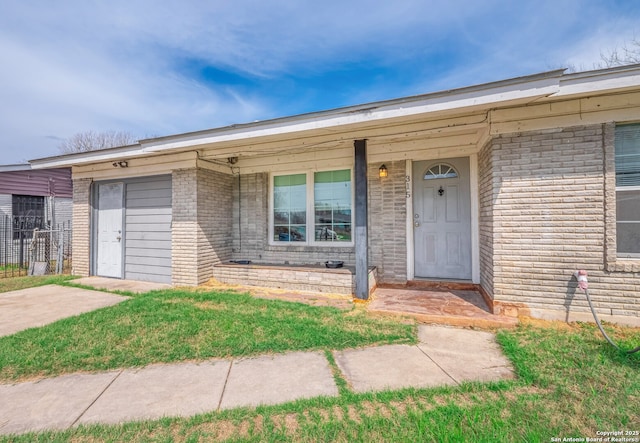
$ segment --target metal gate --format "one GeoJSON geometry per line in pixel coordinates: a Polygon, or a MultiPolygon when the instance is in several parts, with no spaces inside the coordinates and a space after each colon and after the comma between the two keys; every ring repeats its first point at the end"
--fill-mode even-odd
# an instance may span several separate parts
{"type": "Polygon", "coordinates": [[[34,221],[27,218],[6,216],[0,219],[0,277],[9,277],[25,275],[40,275],[69,273],[71,269],[72,256],[71,241],[71,222],[59,224],[52,229],[48,227],[42,229],[35,227],[34,221]]]}

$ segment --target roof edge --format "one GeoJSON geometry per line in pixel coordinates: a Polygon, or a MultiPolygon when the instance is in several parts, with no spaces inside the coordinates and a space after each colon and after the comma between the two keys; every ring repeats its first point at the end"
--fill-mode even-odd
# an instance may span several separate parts
{"type": "Polygon", "coordinates": [[[94,151],[55,156],[31,160],[30,164],[35,168],[60,167],[110,160],[120,155],[128,157],[167,153],[187,148],[193,144],[194,149],[205,143],[215,143],[235,139],[258,137],[274,131],[299,131],[324,125],[338,126],[354,122],[384,119],[397,114],[407,115],[434,112],[429,103],[442,103],[441,110],[463,109],[472,97],[474,103],[481,102],[481,106],[498,105],[506,100],[505,95],[521,92],[522,97],[535,96],[559,97],[579,96],[589,93],[637,86],[635,78],[640,78],[640,64],[636,64],[567,74],[565,69],[557,69],[529,75],[464,87],[338,108],[202,130],[140,140],[137,144],[94,151]],[[518,90],[517,85],[529,85],[518,90]]]}
{"type": "Polygon", "coordinates": [[[398,105],[418,102],[428,99],[444,97],[449,95],[462,94],[525,83],[552,78],[561,78],[566,68],[555,70],[486,83],[416,95],[359,104],[325,110],[311,112],[246,123],[234,124],[226,126],[165,136],[139,140],[141,145],[157,142],[176,140],[198,136],[214,135],[221,132],[232,130],[249,129],[253,127],[298,121],[316,117],[326,117],[334,115],[353,113],[398,105]]]}

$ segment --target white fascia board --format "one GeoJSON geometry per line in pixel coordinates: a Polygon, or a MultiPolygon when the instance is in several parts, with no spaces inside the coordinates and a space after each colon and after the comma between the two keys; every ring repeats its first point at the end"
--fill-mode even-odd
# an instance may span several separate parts
{"type": "Polygon", "coordinates": [[[12,165],[0,165],[0,172],[11,172],[28,170],[32,169],[30,164],[14,164],[12,165]]]}
{"type": "Polygon", "coordinates": [[[617,90],[621,90],[640,87],[640,64],[615,69],[594,71],[574,74],[568,74],[560,79],[560,89],[553,97],[561,97],[593,95],[595,93],[611,92],[617,90]]]}
{"type": "Polygon", "coordinates": [[[558,70],[536,75],[418,96],[378,102],[334,110],[294,116],[268,121],[252,123],[186,134],[143,140],[136,145],[30,160],[33,169],[61,167],[88,164],[151,155],[164,152],[193,149],[220,143],[239,141],[290,134],[316,131],[320,133],[379,122],[407,119],[421,115],[427,118],[429,114],[441,116],[441,114],[487,109],[518,103],[526,103],[558,93],[562,70],[558,70]]]}
{"type": "Polygon", "coordinates": [[[195,134],[173,137],[169,140],[150,140],[141,142],[144,152],[157,152],[227,142],[300,132],[319,130],[329,130],[340,127],[410,117],[422,114],[438,113],[450,111],[471,110],[479,108],[489,108],[514,102],[535,100],[558,92],[558,76],[525,83],[493,88],[489,90],[478,90],[454,94],[444,93],[426,97],[420,100],[385,106],[377,106],[373,104],[369,107],[364,106],[358,109],[323,113],[296,118],[253,124],[237,128],[231,127],[218,130],[212,135],[195,134]]]}
{"type": "Polygon", "coordinates": [[[33,169],[64,167],[113,160],[117,159],[121,160],[125,158],[138,157],[146,154],[141,148],[139,144],[129,146],[77,153],[45,158],[30,160],[30,164],[33,169]]]}

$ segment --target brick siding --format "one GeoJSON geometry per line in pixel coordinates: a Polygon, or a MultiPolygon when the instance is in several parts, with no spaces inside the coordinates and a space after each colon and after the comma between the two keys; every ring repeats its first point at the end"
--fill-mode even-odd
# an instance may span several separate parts
{"type": "Polygon", "coordinates": [[[172,284],[176,286],[198,284],[197,267],[197,237],[198,233],[197,218],[197,169],[182,169],[172,171],[172,284]]]}
{"type": "Polygon", "coordinates": [[[406,220],[407,214],[406,161],[385,162],[388,172],[388,178],[379,178],[379,163],[368,165],[369,211],[368,223],[369,247],[369,265],[377,267],[378,282],[387,283],[407,283],[407,239],[406,220]]]}
{"type": "Polygon", "coordinates": [[[91,215],[90,194],[92,179],[74,179],[73,184],[72,215],[72,226],[73,230],[72,247],[73,254],[72,269],[72,274],[80,276],[89,276],[90,272],[90,223],[91,215]]]}
{"type": "MultiPolygon", "coordinates": [[[[348,267],[355,265],[354,246],[326,246],[270,245],[268,240],[269,226],[269,195],[270,189],[268,172],[233,176],[233,259],[247,259],[257,263],[292,264],[320,264],[328,260],[343,260],[348,267]]],[[[389,176],[383,180],[378,177],[378,165],[369,165],[369,265],[377,267],[378,281],[398,283],[406,281],[407,270],[406,229],[406,210],[405,161],[387,162],[389,176]]]]}
{"type": "MultiPolygon", "coordinates": [[[[291,267],[263,265],[223,265],[213,266],[214,278],[223,283],[275,288],[349,295],[353,294],[354,288],[353,269],[342,268],[338,269],[327,269],[319,267],[291,267]]],[[[371,270],[369,275],[371,290],[376,284],[375,271],[371,270]]]]}
{"type": "Polygon", "coordinates": [[[479,191],[479,241],[480,263],[480,285],[489,297],[493,298],[494,287],[493,286],[494,272],[493,230],[494,226],[493,221],[493,211],[494,207],[493,203],[494,185],[497,180],[492,173],[493,169],[492,145],[489,143],[482,148],[478,156],[479,183],[478,187],[479,191]]]}
{"type": "Polygon", "coordinates": [[[232,202],[231,185],[233,177],[229,174],[202,169],[173,170],[172,179],[173,184],[172,197],[173,204],[172,215],[172,285],[198,285],[213,277],[212,265],[231,259],[231,221],[230,217],[232,202]]]}
{"type": "Polygon", "coordinates": [[[590,292],[599,313],[608,315],[640,316],[640,281],[633,272],[610,272],[605,263],[605,255],[614,260],[610,251],[612,235],[605,221],[605,203],[608,212],[615,211],[611,190],[606,192],[605,172],[611,170],[612,156],[606,153],[612,149],[611,125],[590,125],[506,135],[496,138],[480,152],[481,276],[485,290],[493,294],[497,312],[513,313],[512,308],[525,315],[569,319],[576,313],[587,313],[588,309],[583,293],[577,289],[573,273],[577,268],[589,271],[590,292]],[[493,287],[491,287],[491,269],[493,269],[493,287]]]}
{"type": "Polygon", "coordinates": [[[230,216],[232,212],[232,175],[204,169],[198,169],[197,176],[197,276],[198,284],[205,282],[213,276],[212,269],[213,265],[231,259],[232,241],[232,220],[230,216]]]}

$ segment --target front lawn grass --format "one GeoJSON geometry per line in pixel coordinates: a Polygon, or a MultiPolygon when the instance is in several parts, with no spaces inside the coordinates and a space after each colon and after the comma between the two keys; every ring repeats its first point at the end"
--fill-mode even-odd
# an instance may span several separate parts
{"type": "Polygon", "coordinates": [[[340,349],[385,343],[412,343],[416,341],[415,326],[369,317],[361,309],[346,311],[328,307],[313,307],[297,303],[258,299],[246,294],[213,291],[166,290],[137,295],[117,305],[62,320],[47,326],[23,331],[0,339],[0,380],[9,381],[56,375],[77,371],[95,371],[126,367],[137,367],[153,363],[233,357],[298,350],[325,349],[340,349]]]}
{"type": "Polygon", "coordinates": [[[53,284],[60,284],[78,277],[76,277],[69,275],[57,275],[35,276],[11,277],[3,277],[0,273],[0,293],[44,285],[53,284]]]}
{"type": "MultiPolygon", "coordinates": [[[[283,405],[214,412],[190,418],[168,419],[111,426],[95,425],[64,431],[8,437],[4,441],[21,442],[82,441],[160,442],[282,441],[305,442],[331,441],[346,442],[532,442],[576,441],[599,437],[597,432],[621,431],[630,433],[625,438],[638,438],[632,433],[640,431],[640,355],[625,355],[610,347],[600,336],[595,326],[582,324],[547,324],[543,326],[526,324],[512,330],[498,332],[498,341],[514,364],[518,379],[493,383],[469,383],[456,387],[395,391],[367,394],[354,394],[342,382],[339,397],[303,400],[283,405]]],[[[611,333],[626,346],[640,342],[640,329],[616,328],[611,333]]]]}

